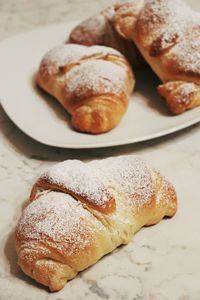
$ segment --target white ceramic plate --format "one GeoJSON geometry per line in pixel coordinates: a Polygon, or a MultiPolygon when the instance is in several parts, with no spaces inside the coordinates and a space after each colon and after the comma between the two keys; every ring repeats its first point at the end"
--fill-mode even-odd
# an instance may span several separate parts
{"type": "Polygon", "coordinates": [[[151,71],[140,71],[137,75],[137,83],[136,92],[132,95],[127,113],[117,127],[108,133],[97,135],[92,135],[76,132],[70,126],[70,118],[61,106],[52,98],[38,90],[34,82],[34,77],[41,59],[44,54],[52,47],[65,41],[69,32],[75,25],[75,23],[68,23],[50,26],[25,33],[19,35],[3,41],[0,46],[0,97],[2,106],[8,115],[17,126],[25,133],[34,139],[40,142],[48,145],[69,148],[92,148],[113,146],[139,142],[166,135],[187,127],[200,121],[200,108],[189,111],[179,116],[174,116],[170,115],[163,101],[156,93],[156,88],[158,81],[151,71]]]}

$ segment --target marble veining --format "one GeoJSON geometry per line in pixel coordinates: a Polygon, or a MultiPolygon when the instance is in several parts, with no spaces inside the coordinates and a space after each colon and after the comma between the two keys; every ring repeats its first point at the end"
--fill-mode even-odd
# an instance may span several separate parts
{"type": "MultiPolygon", "coordinates": [[[[39,300],[77,300],[81,299],[94,300],[200,300],[200,240],[198,230],[200,226],[199,213],[200,209],[199,192],[200,170],[200,124],[169,136],[138,144],[105,149],[87,150],[68,150],[48,147],[32,140],[20,131],[9,119],[0,106],[0,240],[0,300],[39,300]],[[73,280],[68,283],[64,289],[57,293],[52,293],[23,274],[17,265],[17,260],[14,245],[14,229],[21,212],[23,205],[28,197],[31,187],[38,175],[55,162],[75,158],[86,160],[124,154],[138,154],[160,169],[175,185],[178,193],[179,205],[177,215],[172,219],[166,219],[157,225],[148,228],[144,228],[137,233],[130,244],[119,248],[99,261],[96,265],[81,273],[73,280]]],[[[17,0],[0,0],[0,36],[1,40],[14,34],[40,26],[69,20],[82,19],[94,13],[108,3],[108,1],[80,0],[37,0],[33,1],[17,0]]],[[[191,1],[194,7],[198,5],[197,1],[191,1]]]]}

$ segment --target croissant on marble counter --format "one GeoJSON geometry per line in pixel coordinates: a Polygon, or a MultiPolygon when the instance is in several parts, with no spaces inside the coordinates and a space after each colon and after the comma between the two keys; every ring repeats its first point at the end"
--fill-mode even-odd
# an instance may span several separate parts
{"type": "Polygon", "coordinates": [[[127,110],[129,97],[135,85],[134,75],[129,64],[123,55],[119,52],[109,47],[97,46],[89,47],[81,45],[71,44],[64,44],[54,48],[47,53],[42,60],[40,66],[37,76],[37,84],[44,90],[57,99],[60,103],[72,116],[72,126],[79,131],[97,134],[109,131],[117,125],[126,111],[127,110]]]}
{"type": "Polygon", "coordinates": [[[189,109],[196,107],[200,105],[200,57],[199,53],[200,45],[200,14],[191,9],[181,0],[137,0],[141,3],[139,11],[137,3],[133,0],[131,5],[127,3],[123,3],[115,8],[115,20],[113,21],[115,28],[122,36],[128,40],[132,40],[136,45],[144,58],[164,84],[158,86],[158,91],[166,100],[167,105],[174,114],[179,114],[189,109]]]}
{"type": "Polygon", "coordinates": [[[133,236],[141,227],[158,223],[165,216],[174,216],[177,206],[177,199],[174,187],[156,170],[150,167],[141,159],[132,155],[96,160],[86,163],[76,160],[70,160],[59,163],[43,174],[34,185],[30,196],[30,200],[23,212],[16,229],[16,248],[18,256],[18,263],[23,271],[28,275],[44,285],[49,287],[51,291],[57,291],[63,288],[66,282],[75,277],[77,273],[96,263],[101,257],[112,251],[121,244],[127,244],[133,236]]]}

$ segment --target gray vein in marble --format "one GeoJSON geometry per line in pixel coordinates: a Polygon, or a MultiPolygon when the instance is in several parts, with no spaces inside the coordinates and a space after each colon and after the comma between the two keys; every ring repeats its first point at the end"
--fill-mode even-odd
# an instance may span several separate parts
{"type": "Polygon", "coordinates": [[[106,294],[101,287],[99,287],[97,282],[93,280],[89,280],[88,279],[87,284],[89,284],[89,289],[92,293],[96,294],[99,298],[104,299],[109,299],[109,295],[106,294]]]}

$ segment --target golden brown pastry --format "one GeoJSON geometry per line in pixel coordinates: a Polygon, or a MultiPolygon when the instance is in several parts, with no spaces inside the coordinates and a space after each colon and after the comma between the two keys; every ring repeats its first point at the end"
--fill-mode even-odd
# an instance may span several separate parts
{"type": "Polygon", "coordinates": [[[113,21],[115,13],[115,7],[117,7],[117,3],[116,5],[110,6],[96,15],[84,21],[74,28],[71,33],[69,37],[68,42],[90,46],[95,45],[101,45],[110,47],[115,49],[119,51],[126,57],[133,67],[142,67],[146,64],[143,58],[133,42],[128,40],[120,35],[116,30],[113,25],[113,21]]]}
{"type": "Polygon", "coordinates": [[[181,0],[144,0],[139,12],[138,7],[134,8],[135,5],[133,0],[132,5],[123,4],[116,9],[114,22],[116,30],[125,38],[133,40],[148,63],[161,80],[164,83],[158,87],[158,92],[165,98],[170,109],[173,113],[178,114],[192,108],[200,105],[200,56],[199,52],[200,46],[200,14],[193,11],[181,0]]]}
{"type": "Polygon", "coordinates": [[[80,131],[91,133],[102,133],[110,130],[116,126],[126,111],[129,97],[132,92],[135,82],[131,68],[125,58],[117,51],[111,48],[100,46],[87,47],[87,46],[72,44],[64,44],[50,50],[44,57],[41,62],[37,77],[37,82],[39,86],[51,95],[55,97],[60,103],[72,116],[72,123],[73,127],[80,131]]]}
{"type": "Polygon", "coordinates": [[[25,273],[39,282],[49,287],[51,291],[57,291],[64,287],[66,282],[76,276],[76,274],[97,262],[100,258],[122,244],[127,244],[135,233],[143,226],[157,223],[165,216],[174,216],[177,206],[175,189],[157,170],[153,169],[140,159],[134,156],[122,156],[84,163],[78,160],[68,160],[54,166],[40,177],[33,187],[28,205],[24,210],[16,228],[16,246],[19,265],[25,273]]]}

